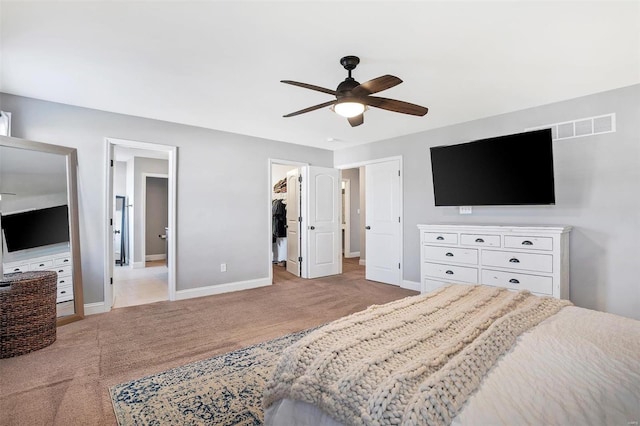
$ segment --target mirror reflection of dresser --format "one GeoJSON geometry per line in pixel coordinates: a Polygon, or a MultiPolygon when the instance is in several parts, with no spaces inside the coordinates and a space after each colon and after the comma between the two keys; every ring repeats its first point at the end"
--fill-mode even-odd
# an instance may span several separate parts
{"type": "Polygon", "coordinates": [[[77,154],[75,149],[66,147],[0,136],[0,213],[2,232],[2,270],[5,275],[30,271],[51,270],[57,273],[57,294],[56,301],[57,323],[62,325],[84,317],[78,227],[77,188],[77,154]]]}

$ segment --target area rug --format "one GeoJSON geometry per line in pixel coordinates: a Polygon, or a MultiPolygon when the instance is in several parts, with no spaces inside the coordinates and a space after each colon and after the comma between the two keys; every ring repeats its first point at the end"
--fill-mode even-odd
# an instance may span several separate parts
{"type": "Polygon", "coordinates": [[[262,397],[264,387],[280,355],[284,349],[311,331],[305,330],[208,359],[192,363],[157,374],[114,386],[109,389],[117,421],[120,426],[137,425],[263,425],[262,397]]]}

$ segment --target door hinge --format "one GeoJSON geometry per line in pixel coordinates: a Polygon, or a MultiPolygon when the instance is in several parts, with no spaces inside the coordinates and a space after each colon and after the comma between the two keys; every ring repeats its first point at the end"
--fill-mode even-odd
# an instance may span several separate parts
{"type": "Polygon", "coordinates": [[[113,226],[113,220],[114,219],[110,218],[110,226],[113,226]]]}
{"type": "Polygon", "coordinates": [[[302,217],[298,217],[298,221],[301,222],[302,222],[302,217]]]}
{"type": "Polygon", "coordinates": [[[300,176],[302,175],[298,176],[298,180],[301,184],[302,180],[302,176],[300,176]]]}
{"type": "Polygon", "coordinates": [[[302,262],[302,257],[298,257],[298,262],[302,262]]]}
{"type": "Polygon", "coordinates": [[[398,175],[400,178],[401,173],[400,175],[400,170],[398,170],[398,175]]]}
{"type": "Polygon", "coordinates": [[[401,265],[402,264],[398,263],[398,269],[401,269],[401,265]]]}
{"type": "Polygon", "coordinates": [[[401,222],[401,218],[399,216],[398,218],[398,222],[400,223],[401,222]]]}
{"type": "Polygon", "coordinates": [[[110,284],[113,285],[113,277],[110,277],[110,284]]]}
{"type": "Polygon", "coordinates": [[[110,167],[113,167],[114,165],[114,164],[113,160],[110,160],[110,167]]]}

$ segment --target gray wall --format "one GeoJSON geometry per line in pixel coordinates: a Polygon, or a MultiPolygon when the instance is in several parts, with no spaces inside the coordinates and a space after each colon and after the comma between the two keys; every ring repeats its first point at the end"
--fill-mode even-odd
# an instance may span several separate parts
{"type": "Polygon", "coordinates": [[[165,234],[165,229],[168,225],[168,178],[146,177],[146,184],[145,226],[145,255],[151,255],[166,254],[166,246],[165,241],[158,236],[165,234]]]}
{"type": "Polygon", "coordinates": [[[640,319],[640,263],[637,258],[640,249],[640,84],[629,87],[424,132],[335,152],[335,166],[373,159],[402,155],[404,175],[404,279],[419,282],[419,240],[416,225],[422,223],[552,224],[573,225],[570,247],[571,277],[571,299],[576,305],[640,319]],[[429,150],[431,146],[460,143],[482,138],[520,132],[529,127],[600,115],[617,113],[617,132],[553,142],[556,195],[556,206],[473,207],[473,215],[460,215],[454,207],[434,207],[429,150]]]}
{"type": "Polygon", "coordinates": [[[268,247],[271,191],[268,179],[268,158],[286,159],[327,167],[332,165],[334,155],[331,151],[229,133],[54,103],[0,93],[2,109],[12,112],[12,134],[16,137],[78,148],[80,234],[85,303],[101,302],[104,298],[103,283],[105,248],[104,222],[106,209],[104,195],[106,137],[178,146],[177,207],[177,289],[181,290],[232,282],[266,278],[270,267],[268,247]],[[228,272],[220,273],[219,263],[227,263],[228,272]]]}

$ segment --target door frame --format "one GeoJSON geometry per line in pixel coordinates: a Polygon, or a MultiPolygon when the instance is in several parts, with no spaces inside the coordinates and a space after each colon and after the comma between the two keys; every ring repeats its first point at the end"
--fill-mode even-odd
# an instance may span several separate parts
{"type": "MultiPolygon", "coordinates": [[[[272,166],[277,164],[284,165],[289,165],[299,167],[297,168],[308,166],[310,163],[282,159],[268,158],[267,177],[267,182],[268,186],[267,195],[267,200],[265,203],[267,214],[266,213],[268,234],[266,240],[267,244],[266,257],[268,276],[269,284],[273,285],[272,245],[272,237],[273,233],[272,224],[272,201],[273,197],[272,166]]],[[[300,214],[303,215],[305,212],[301,210],[300,214]]]]}
{"type": "MultiPolygon", "coordinates": [[[[404,214],[403,207],[404,189],[403,180],[404,176],[403,165],[403,156],[391,156],[393,157],[388,157],[338,165],[334,165],[334,168],[342,170],[356,168],[373,164],[394,161],[398,161],[400,173],[399,186],[400,184],[399,199],[399,214],[401,219],[399,241],[400,271],[400,287],[404,287],[404,266],[405,266],[403,249],[404,235],[404,214]]],[[[367,184],[366,177],[366,173],[360,173],[360,183],[364,180],[365,188],[367,184]]],[[[366,242],[365,224],[359,224],[362,226],[361,233],[364,237],[366,242]]],[[[364,212],[366,218],[366,210],[368,207],[365,202],[364,212]]],[[[361,212],[363,210],[361,205],[361,212]]]]}
{"type": "Polygon", "coordinates": [[[169,179],[169,174],[155,173],[141,173],[142,181],[141,189],[142,207],[142,212],[141,221],[140,225],[143,230],[143,234],[144,236],[141,240],[141,245],[143,260],[143,262],[146,262],[146,215],[147,205],[146,201],[147,183],[147,177],[162,178],[169,179]]]}
{"type": "Polygon", "coordinates": [[[350,241],[351,215],[351,205],[350,200],[351,184],[351,180],[347,178],[342,178],[341,182],[345,184],[343,201],[342,210],[345,212],[342,218],[344,222],[344,228],[342,228],[343,234],[343,257],[347,258],[351,257],[350,241]]]}
{"type": "Polygon", "coordinates": [[[114,186],[112,176],[113,170],[111,163],[114,159],[112,154],[115,146],[137,149],[166,152],[168,156],[168,224],[170,235],[168,246],[168,292],[170,301],[176,300],[176,254],[177,244],[176,240],[177,230],[177,146],[127,140],[107,137],[105,141],[106,153],[104,195],[105,199],[104,218],[105,255],[104,278],[103,282],[104,292],[104,312],[110,311],[113,303],[113,292],[112,283],[114,263],[113,242],[113,227],[111,223],[113,212],[114,186]]]}

